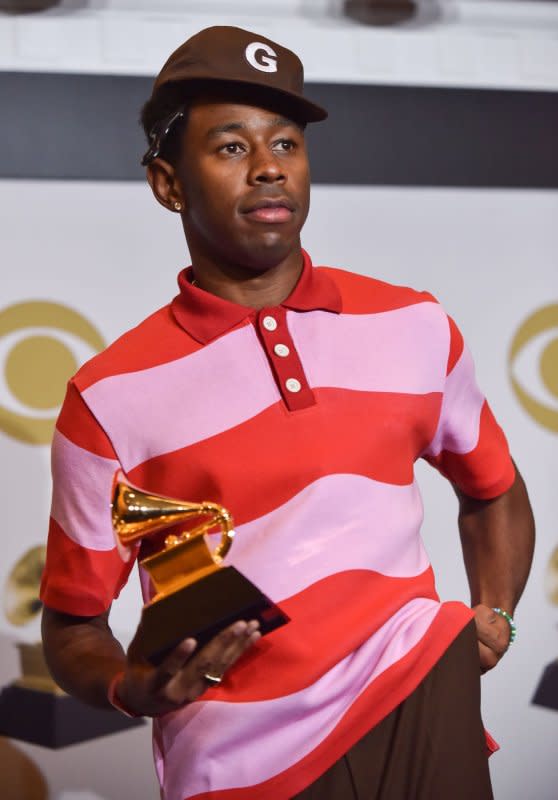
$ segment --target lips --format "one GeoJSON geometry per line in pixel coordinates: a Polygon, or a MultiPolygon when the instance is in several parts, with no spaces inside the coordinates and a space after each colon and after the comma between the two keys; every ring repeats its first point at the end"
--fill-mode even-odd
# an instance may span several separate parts
{"type": "Polygon", "coordinates": [[[291,219],[294,209],[292,203],[285,198],[262,198],[249,206],[241,213],[253,220],[268,223],[284,223],[291,219]]]}

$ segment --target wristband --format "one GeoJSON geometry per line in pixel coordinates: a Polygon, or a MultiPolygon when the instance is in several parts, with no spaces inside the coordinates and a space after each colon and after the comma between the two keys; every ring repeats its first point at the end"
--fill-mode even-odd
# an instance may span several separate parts
{"type": "Polygon", "coordinates": [[[124,672],[120,671],[113,676],[108,687],[107,696],[109,703],[116,709],[128,717],[135,718],[142,716],[141,714],[137,714],[126,707],[117,695],[118,685],[123,677],[124,672]]]}
{"type": "Polygon", "coordinates": [[[497,607],[492,609],[495,613],[504,618],[508,623],[510,630],[510,638],[509,642],[510,644],[514,642],[516,638],[517,634],[517,630],[516,625],[513,619],[509,613],[502,609],[497,607]]]}

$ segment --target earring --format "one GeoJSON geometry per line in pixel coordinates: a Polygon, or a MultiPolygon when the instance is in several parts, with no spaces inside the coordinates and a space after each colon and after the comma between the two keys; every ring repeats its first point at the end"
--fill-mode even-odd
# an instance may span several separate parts
{"type": "Polygon", "coordinates": [[[173,206],[174,210],[178,212],[182,211],[182,203],[179,201],[175,201],[173,204],[173,206]]]}

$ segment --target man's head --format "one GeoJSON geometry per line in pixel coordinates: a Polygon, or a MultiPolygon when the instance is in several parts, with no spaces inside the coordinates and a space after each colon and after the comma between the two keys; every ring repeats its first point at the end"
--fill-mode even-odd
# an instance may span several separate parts
{"type": "Polygon", "coordinates": [[[173,53],[156,79],[152,96],[143,109],[142,120],[151,146],[143,161],[148,165],[148,179],[159,202],[172,210],[180,210],[191,254],[199,253],[213,260],[230,260],[257,271],[267,269],[285,258],[299,243],[299,233],[308,213],[309,193],[309,171],[303,131],[307,122],[326,118],[326,112],[302,96],[303,72],[301,63],[295,54],[261,36],[235,28],[212,28],[198,34],[173,53]]]}
{"type": "MultiPolygon", "coordinates": [[[[251,96],[257,103],[275,103],[284,114],[304,123],[323,120],[328,116],[326,111],[303,96],[304,71],[301,61],[293,52],[262,36],[236,27],[216,26],[201,31],[189,39],[173,52],[163,66],[154,83],[152,95],[142,111],[142,123],[151,146],[143,160],[144,165],[160,154],[160,148],[166,137],[164,133],[168,123],[177,110],[190,99],[219,92],[232,97],[237,93],[251,96]]],[[[176,128],[172,121],[167,136],[176,128]]]]}

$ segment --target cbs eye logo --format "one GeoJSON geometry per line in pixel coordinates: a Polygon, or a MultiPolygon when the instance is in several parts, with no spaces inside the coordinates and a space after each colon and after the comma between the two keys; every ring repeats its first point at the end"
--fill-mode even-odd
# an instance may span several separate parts
{"type": "Polygon", "coordinates": [[[532,314],[521,324],[512,341],[509,354],[509,367],[511,384],[520,403],[527,413],[541,425],[551,431],[558,432],[558,304],[551,304],[540,309],[532,314]]]}
{"type": "Polygon", "coordinates": [[[80,364],[105,347],[105,343],[96,328],[80,314],[67,306],[47,301],[31,301],[15,304],[0,311],[0,431],[20,441],[32,444],[48,444],[51,439],[58,411],[64,397],[67,380],[77,371],[80,364]]]}

